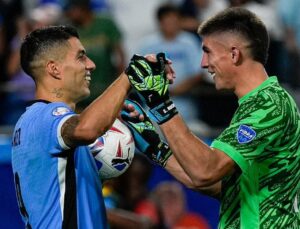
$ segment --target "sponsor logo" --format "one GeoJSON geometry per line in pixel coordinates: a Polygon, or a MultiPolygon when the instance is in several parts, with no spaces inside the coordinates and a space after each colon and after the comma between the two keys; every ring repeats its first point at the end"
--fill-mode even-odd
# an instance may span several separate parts
{"type": "Polygon", "coordinates": [[[61,116],[71,111],[67,108],[65,107],[58,107],[56,108],[52,111],[52,115],[55,116],[61,116]]]}
{"type": "Polygon", "coordinates": [[[246,125],[240,125],[240,126],[237,132],[237,139],[240,144],[248,143],[252,141],[256,137],[256,133],[253,129],[246,125]]]}
{"type": "Polygon", "coordinates": [[[129,155],[130,147],[128,150],[127,158],[123,158],[123,152],[119,144],[119,147],[117,148],[119,148],[115,158],[113,159],[112,160],[112,166],[118,170],[121,171],[129,164],[130,164],[131,160],[130,161],[129,155]]]}
{"type": "Polygon", "coordinates": [[[175,107],[175,104],[172,103],[171,105],[167,106],[167,108],[165,109],[163,109],[163,113],[166,114],[167,113],[175,107]]]}

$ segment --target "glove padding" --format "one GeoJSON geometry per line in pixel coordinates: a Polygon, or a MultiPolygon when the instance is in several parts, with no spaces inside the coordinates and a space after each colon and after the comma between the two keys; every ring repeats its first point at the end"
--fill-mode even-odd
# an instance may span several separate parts
{"type": "Polygon", "coordinates": [[[158,61],[154,62],[148,61],[145,57],[141,56],[135,54],[132,58],[130,63],[128,67],[125,71],[131,84],[136,91],[149,108],[149,112],[150,118],[159,124],[161,124],[167,121],[177,114],[178,112],[175,106],[169,97],[169,93],[168,89],[169,85],[169,81],[166,76],[165,67],[167,61],[164,53],[158,53],[156,57],[158,61]]]}
{"type": "Polygon", "coordinates": [[[144,121],[140,121],[137,117],[130,117],[129,112],[123,109],[121,112],[121,117],[127,126],[128,126],[132,133],[134,138],[136,147],[139,151],[145,155],[152,161],[158,164],[163,167],[165,166],[167,161],[172,154],[171,150],[167,144],[161,140],[153,125],[151,121],[145,112],[139,104],[134,101],[126,99],[125,104],[131,104],[134,106],[135,110],[144,115],[144,121]]]}

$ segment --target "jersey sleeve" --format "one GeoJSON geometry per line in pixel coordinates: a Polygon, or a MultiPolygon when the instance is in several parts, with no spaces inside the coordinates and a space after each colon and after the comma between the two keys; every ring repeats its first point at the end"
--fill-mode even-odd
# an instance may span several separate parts
{"type": "Polygon", "coordinates": [[[41,119],[37,122],[36,126],[39,130],[40,138],[45,139],[39,142],[44,142],[44,145],[41,147],[46,147],[46,151],[53,155],[61,153],[61,152],[70,149],[65,143],[61,135],[61,128],[64,122],[75,114],[69,107],[62,103],[51,103],[46,105],[41,112],[43,114],[41,119]]]}
{"type": "Polygon", "coordinates": [[[213,141],[211,146],[222,151],[234,160],[243,171],[246,171],[249,161],[265,157],[269,152],[268,147],[275,147],[278,142],[277,140],[282,137],[282,131],[286,126],[287,124],[282,116],[284,116],[284,112],[273,103],[269,102],[261,106],[256,106],[249,104],[240,107],[234,117],[229,127],[225,129],[219,137],[213,141]]]}

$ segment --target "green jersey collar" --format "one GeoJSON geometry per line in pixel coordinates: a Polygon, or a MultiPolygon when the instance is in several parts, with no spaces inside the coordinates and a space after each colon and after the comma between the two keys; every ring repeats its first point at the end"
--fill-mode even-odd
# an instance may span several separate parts
{"type": "Polygon", "coordinates": [[[276,76],[270,76],[270,77],[257,87],[251,91],[249,92],[238,100],[239,105],[246,100],[251,96],[257,93],[258,91],[267,86],[274,83],[278,83],[278,80],[276,76]]]}

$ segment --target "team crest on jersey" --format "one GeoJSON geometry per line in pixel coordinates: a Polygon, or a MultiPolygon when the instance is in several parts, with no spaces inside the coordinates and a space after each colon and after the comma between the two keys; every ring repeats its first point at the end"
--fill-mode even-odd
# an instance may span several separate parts
{"type": "Polygon", "coordinates": [[[248,143],[252,141],[256,136],[256,132],[253,129],[246,125],[240,125],[240,126],[237,132],[237,139],[240,144],[248,143]]]}
{"type": "Polygon", "coordinates": [[[52,115],[57,116],[61,116],[71,111],[67,108],[65,107],[58,107],[56,108],[52,111],[52,115]]]}

